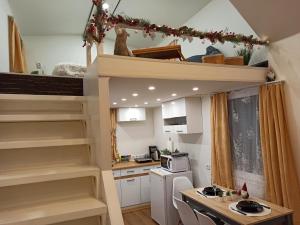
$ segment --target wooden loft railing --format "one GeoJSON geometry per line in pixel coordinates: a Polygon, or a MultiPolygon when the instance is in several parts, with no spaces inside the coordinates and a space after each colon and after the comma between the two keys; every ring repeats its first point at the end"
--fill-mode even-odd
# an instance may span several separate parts
{"type": "Polygon", "coordinates": [[[96,72],[99,76],[112,77],[135,78],[169,79],[182,80],[211,81],[221,82],[225,81],[234,82],[256,82],[263,83],[267,72],[267,68],[261,68],[246,66],[238,66],[214,64],[196,63],[171,61],[152,59],[119,56],[107,55],[98,55],[98,56],[95,62],[96,72]]]}

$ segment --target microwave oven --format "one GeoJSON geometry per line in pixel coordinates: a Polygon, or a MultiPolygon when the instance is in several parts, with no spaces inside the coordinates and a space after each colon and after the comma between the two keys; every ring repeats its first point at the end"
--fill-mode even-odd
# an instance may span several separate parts
{"type": "Polygon", "coordinates": [[[174,153],[170,155],[161,155],[161,167],[166,170],[173,173],[189,171],[190,169],[190,162],[188,157],[188,153],[174,153]]]}

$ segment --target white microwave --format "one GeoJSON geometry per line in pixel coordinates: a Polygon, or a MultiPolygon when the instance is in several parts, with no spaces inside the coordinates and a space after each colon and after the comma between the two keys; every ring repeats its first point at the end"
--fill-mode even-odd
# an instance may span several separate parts
{"type": "Polygon", "coordinates": [[[161,167],[166,170],[173,173],[189,171],[190,169],[190,164],[188,156],[188,153],[174,153],[171,155],[161,155],[161,167]]]}

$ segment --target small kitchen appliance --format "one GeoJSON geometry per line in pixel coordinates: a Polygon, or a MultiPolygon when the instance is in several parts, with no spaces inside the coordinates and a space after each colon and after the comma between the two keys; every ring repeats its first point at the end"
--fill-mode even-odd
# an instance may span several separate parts
{"type": "Polygon", "coordinates": [[[173,153],[170,155],[161,155],[161,167],[166,170],[173,173],[188,171],[190,170],[190,164],[188,156],[188,153],[185,153],[179,152],[177,153],[173,153]]]}
{"type": "Polygon", "coordinates": [[[150,159],[151,157],[153,161],[160,161],[160,152],[157,148],[157,146],[149,146],[149,151],[150,159]]]}

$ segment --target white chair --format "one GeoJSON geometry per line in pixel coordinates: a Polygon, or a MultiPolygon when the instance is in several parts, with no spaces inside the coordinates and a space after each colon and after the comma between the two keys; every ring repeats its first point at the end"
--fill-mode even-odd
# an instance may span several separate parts
{"type": "Polygon", "coordinates": [[[187,203],[181,200],[174,198],[176,199],[174,199],[178,208],[178,212],[182,221],[183,225],[216,225],[216,224],[212,219],[205,215],[197,211],[192,209],[187,203]]]}
{"type": "Polygon", "coordinates": [[[175,199],[182,200],[182,196],[181,192],[185,190],[191,189],[193,188],[193,184],[191,182],[188,178],[184,176],[179,176],[181,177],[175,177],[173,180],[173,204],[176,209],[177,209],[177,205],[175,199]]]}
{"type": "Polygon", "coordinates": [[[211,218],[204,214],[200,213],[200,212],[195,210],[196,215],[199,223],[199,225],[216,225],[216,224],[211,218]]]}

